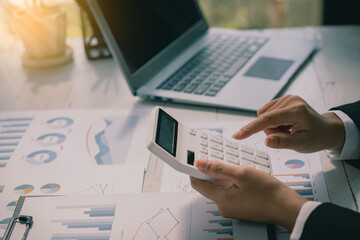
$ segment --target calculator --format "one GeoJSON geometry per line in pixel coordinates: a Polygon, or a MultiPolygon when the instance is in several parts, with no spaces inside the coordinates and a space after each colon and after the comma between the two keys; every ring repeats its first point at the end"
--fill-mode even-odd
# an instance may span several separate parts
{"type": "Polygon", "coordinates": [[[236,141],[229,140],[207,132],[189,127],[178,121],[167,113],[161,107],[155,107],[151,115],[151,124],[147,148],[154,154],[175,169],[181,172],[200,179],[209,180],[214,180],[194,167],[194,161],[197,159],[206,159],[237,166],[247,166],[255,168],[268,174],[272,174],[270,158],[267,153],[244,145],[236,141]]]}

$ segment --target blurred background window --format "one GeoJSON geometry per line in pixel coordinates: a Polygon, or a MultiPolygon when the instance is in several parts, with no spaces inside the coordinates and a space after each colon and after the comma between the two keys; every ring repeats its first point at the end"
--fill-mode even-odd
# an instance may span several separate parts
{"type": "MultiPolygon", "coordinates": [[[[198,0],[201,8],[210,26],[231,28],[238,29],[259,29],[273,27],[290,27],[299,26],[318,25],[322,24],[322,0],[198,0]]],[[[11,17],[14,10],[27,6],[25,0],[0,0],[0,53],[4,49],[16,38],[16,34],[12,25],[11,17]]],[[[55,5],[61,4],[65,9],[67,13],[67,37],[82,37],[81,28],[80,11],[74,0],[43,0],[44,4],[55,5]]],[[[36,0],[27,0],[30,3],[36,0]]]]}
{"type": "Polygon", "coordinates": [[[289,27],[315,25],[321,25],[321,12],[322,0],[199,0],[199,3],[210,25],[211,26],[232,28],[239,29],[259,29],[273,27],[289,27]]]}

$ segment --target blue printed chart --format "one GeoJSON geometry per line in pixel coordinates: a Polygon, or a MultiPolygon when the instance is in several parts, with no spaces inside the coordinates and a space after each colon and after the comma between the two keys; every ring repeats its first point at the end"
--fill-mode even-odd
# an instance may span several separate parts
{"type": "Polygon", "coordinates": [[[31,153],[26,156],[26,160],[29,164],[34,165],[41,165],[49,163],[55,160],[57,156],[57,153],[53,151],[49,150],[39,150],[41,151],[36,151],[31,153]]]}
{"type": "MultiPolygon", "coordinates": [[[[231,219],[226,219],[221,216],[219,210],[215,210],[211,209],[213,210],[207,210],[206,212],[208,216],[208,228],[204,228],[203,231],[209,233],[209,235],[213,235],[213,238],[215,235],[217,239],[232,239],[233,234],[232,221],[231,219]]],[[[210,205],[214,205],[214,203],[212,202],[207,202],[206,204],[210,205]]]]}
{"type": "Polygon", "coordinates": [[[0,220],[0,229],[5,230],[6,229],[9,222],[10,222],[10,218],[8,218],[0,220]]]}
{"type": "Polygon", "coordinates": [[[56,234],[51,237],[51,240],[109,240],[110,238],[110,233],[103,233],[99,234],[95,233],[90,233],[86,234],[56,234]]]}
{"type": "Polygon", "coordinates": [[[222,239],[231,240],[233,239],[233,226],[232,219],[222,217],[215,203],[207,199],[203,198],[198,198],[192,205],[192,214],[191,219],[193,223],[191,227],[191,239],[197,239],[218,240],[222,239]]]}
{"type": "Polygon", "coordinates": [[[274,175],[274,176],[286,185],[291,188],[299,194],[305,198],[309,200],[318,200],[314,195],[314,191],[312,187],[310,175],[308,174],[283,174],[279,175],[274,175]]]}
{"type": "Polygon", "coordinates": [[[8,204],[7,204],[6,208],[10,211],[13,212],[15,209],[18,201],[16,200],[17,201],[13,201],[8,204]]]}
{"type": "Polygon", "coordinates": [[[59,117],[51,119],[46,122],[46,126],[53,129],[58,129],[70,127],[72,124],[73,126],[74,120],[72,118],[66,117],[59,117]]]}
{"type": "Polygon", "coordinates": [[[21,195],[25,195],[30,193],[34,191],[34,186],[29,184],[22,184],[24,185],[17,186],[14,190],[15,193],[21,195]]]}
{"type": "Polygon", "coordinates": [[[5,167],[15,151],[16,148],[25,134],[33,119],[34,118],[0,118],[0,169],[5,167]]]}
{"type": "Polygon", "coordinates": [[[304,167],[305,165],[304,161],[296,159],[292,159],[294,160],[289,160],[285,162],[286,167],[287,167],[291,169],[298,169],[304,167]]]}
{"type": "Polygon", "coordinates": [[[43,185],[40,189],[41,192],[47,194],[52,194],[58,192],[60,189],[61,191],[61,186],[59,184],[53,183],[48,183],[50,184],[43,185]]]}
{"type": "Polygon", "coordinates": [[[170,234],[173,232],[180,223],[180,221],[176,218],[174,214],[170,208],[160,208],[155,214],[140,222],[138,227],[137,227],[136,231],[130,239],[144,239],[144,234],[147,239],[169,239],[170,234]]]}
{"type": "Polygon", "coordinates": [[[39,145],[44,146],[53,146],[58,145],[62,143],[66,140],[66,136],[62,134],[58,133],[51,133],[40,136],[36,140],[36,141],[39,145]]]}
{"type": "Polygon", "coordinates": [[[139,116],[135,116],[121,117],[110,117],[102,118],[97,120],[89,127],[86,142],[86,144],[90,157],[94,159],[98,165],[103,165],[124,164],[126,160],[127,154],[129,150],[132,138],[137,124],[139,120],[139,116]]]}
{"type": "Polygon", "coordinates": [[[113,223],[113,218],[115,214],[116,208],[116,204],[96,204],[92,205],[80,205],[58,206],[55,207],[56,210],[61,212],[61,215],[73,216],[66,219],[60,219],[52,220],[51,223],[63,226],[65,229],[65,233],[63,229],[60,234],[54,234],[51,239],[53,240],[62,239],[74,239],[78,240],[89,239],[109,239],[113,223]],[[72,231],[66,234],[66,228],[68,231],[72,231]],[[74,233],[74,230],[78,230],[78,233],[74,233]],[[88,231],[88,233],[84,234],[84,230],[88,231]]]}

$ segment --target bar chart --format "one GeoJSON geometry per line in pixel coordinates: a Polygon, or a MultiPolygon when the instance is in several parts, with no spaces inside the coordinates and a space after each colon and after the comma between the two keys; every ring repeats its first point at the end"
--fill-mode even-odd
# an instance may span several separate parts
{"type": "Polygon", "coordinates": [[[58,234],[52,236],[51,240],[109,240],[110,238],[110,234],[58,234]]]}
{"type": "Polygon", "coordinates": [[[0,168],[4,168],[7,164],[11,158],[16,148],[25,134],[33,119],[34,118],[28,117],[23,118],[0,118],[0,168]]]}
{"type": "Polygon", "coordinates": [[[57,219],[51,220],[51,223],[62,226],[62,228],[58,228],[61,234],[54,234],[51,239],[54,240],[68,239],[75,240],[82,240],[87,239],[106,240],[110,238],[110,233],[112,229],[113,222],[116,209],[116,204],[95,204],[91,205],[79,205],[57,206],[55,208],[57,215],[57,219]]]}
{"type": "Polygon", "coordinates": [[[285,184],[285,185],[289,187],[305,198],[309,200],[317,200],[314,195],[313,187],[312,187],[310,175],[308,174],[282,174],[280,175],[274,175],[274,178],[275,177],[285,184]]]}
{"type": "MultiPolygon", "coordinates": [[[[233,235],[232,220],[230,219],[223,218],[218,210],[208,210],[206,212],[208,216],[208,224],[209,228],[204,228],[203,231],[215,236],[217,240],[222,239],[233,239],[232,237],[233,235]]],[[[205,204],[210,205],[214,205],[214,203],[212,202],[208,202],[205,204]]]]}
{"type": "Polygon", "coordinates": [[[110,231],[113,223],[112,219],[108,220],[86,220],[80,219],[82,220],[73,219],[75,220],[55,220],[51,222],[56,223],[60,223],[64,226],[65,226],[69,229],[73,228],[74,229],[79,228],[77,229],[92,228],[96,229],[99,231],[110,231]]]}
{"type": "Polygon", "coordinates": [[[215,203],[207,199],[203,200],[195,203],[193,203],[192,218],[196,224],[191,230],[191,239],[197,239],[220,240],[233,240],[233,224],[232,219],[222,217],[220,213],[218,208],[215,203]]]}

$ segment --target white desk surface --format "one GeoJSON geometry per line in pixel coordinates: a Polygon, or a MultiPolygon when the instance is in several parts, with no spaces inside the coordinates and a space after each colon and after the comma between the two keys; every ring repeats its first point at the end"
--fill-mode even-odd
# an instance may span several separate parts
{"type": "MultiPolygon", "coordinates": [[[[81,39],[68,39],[68,44],[74,49],[74,61],[64,66],[45,71],[24,69],[21,62],[21,56],[23,49],[21,42],[15,42],[5,51],[0,56],[0,110],[27,110],[71,108],[75,109],[94,108],[126,108],[136,106],[151,106],[160,105],[180,117],[179,121],[204,122],[248,120],[255,117],[255,114],[232,110],[142,100],[138,97],[132,96],[117,66],[112,59],[89,61],[85,55],[81,39]]],[[[321,48],[292,82],[290,86],[283,93],[300,95],[317,110],[322,112],[333,106],[358,100],[360,95],[360,26],[342,26],[340,27],[308,27],[285,29],[267,29],[262,31],[272,34],[318,38],[321,48]]],[[[342,162],[330,160],[322,153],[322,162],[328,189],[330,200],[334,203],[359,211],[360,201],[360,170],[342,162]]],[[[143,191],[159,191],[162,166],[162,162],[153,157],[150,160],[143,191]]]]}

